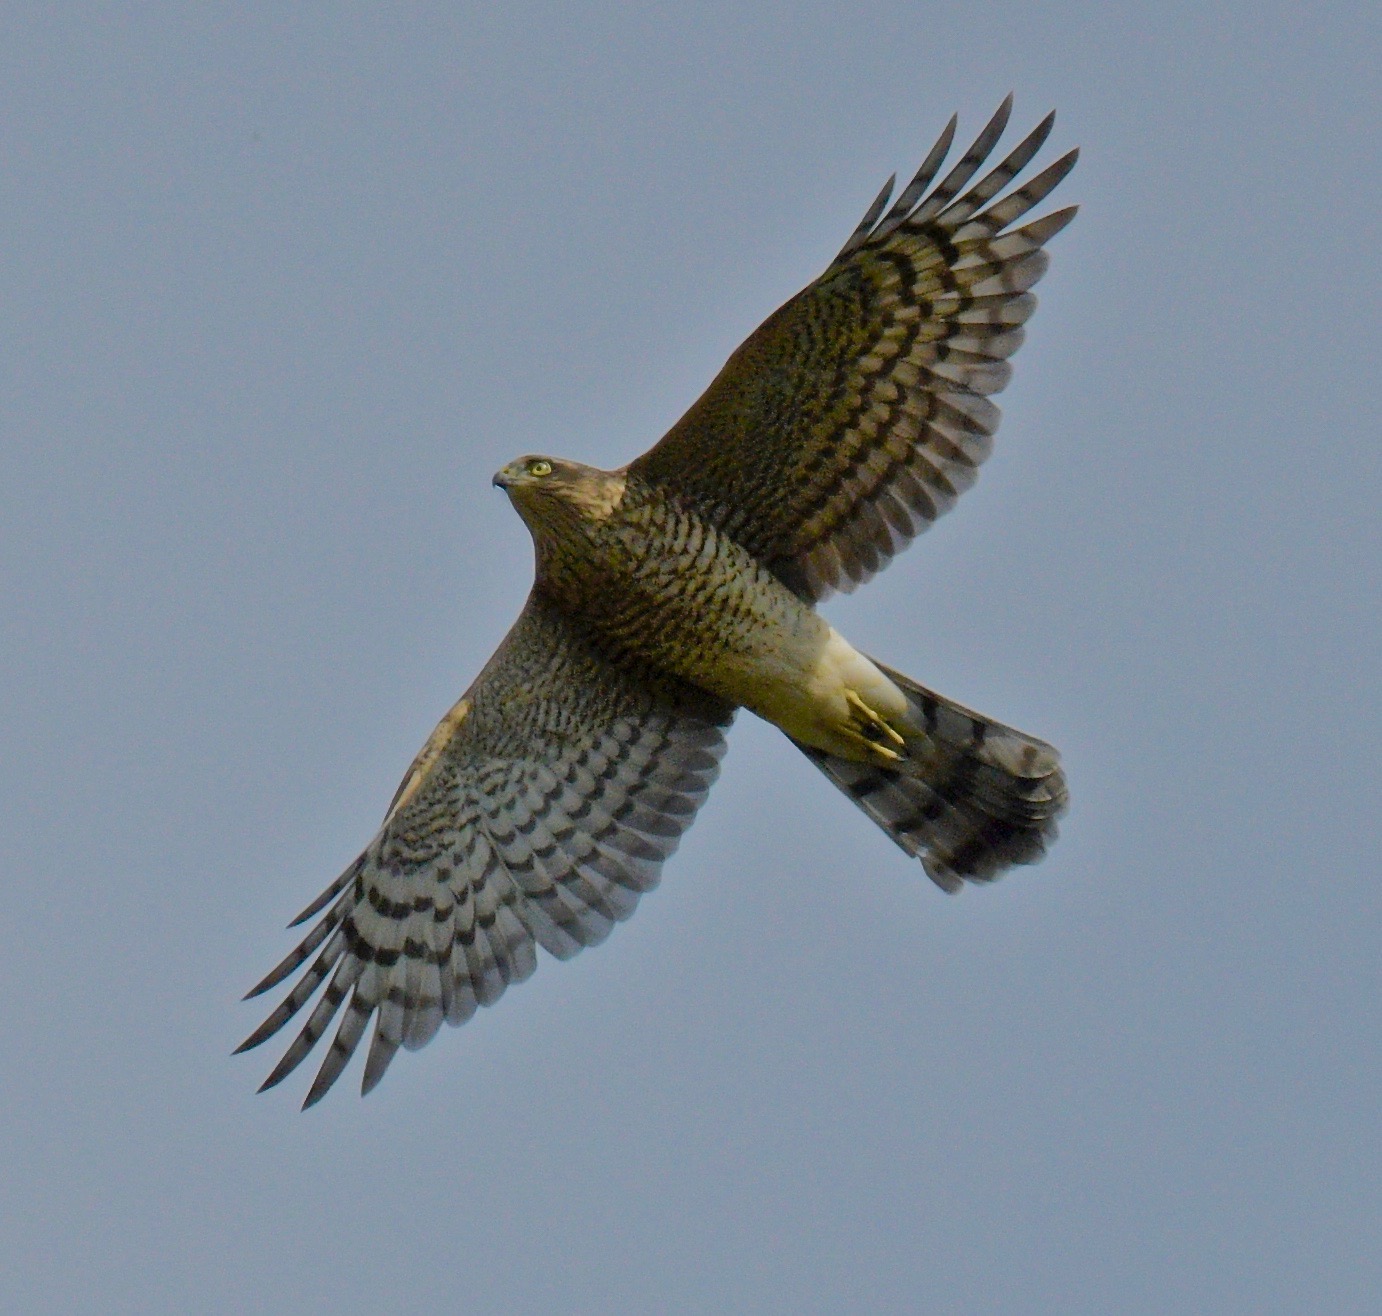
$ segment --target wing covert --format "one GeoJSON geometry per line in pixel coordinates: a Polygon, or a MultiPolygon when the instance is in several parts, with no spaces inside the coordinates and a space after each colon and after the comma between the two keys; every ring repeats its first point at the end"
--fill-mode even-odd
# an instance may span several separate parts
{"type": "Polygon", "coordinates": [[[303,940],[250,994],[267,991],[309,964],[285,999],[239,1049],[256,1046],[282,1029],[325,986],[306,1022],[263,1086],[274,1086],[296,1068],[345,1009],[304,1105],[317,1102],[340,1076],[372,1017],[376,1018],[361,1088],[375,1087],[399,1047],[420,1048],[446,1022],[457,1026],[534,972],[538,944],[560,959],[603,940],[653,886],[717,775],[731,710],[697,691],[617,670],[598,655],[561,616],[532,596],[516,624],[470,690],[442,721],[408,771],[380,831],[364,852],[295,922],[321,917],[303,940]]]}
{"type": "Polygon", "coordinates": [[[954,119],[888,213],[891,180],[825,273],[773,314],[738,348],[704,394],[658,444],[628,466],[630,473],[692,502],[802,596],[813,600],[866,581],[969,488],[990,450],[1000,414],[988,396],[1003,389],[1035,300],[1030,291],[1048,266],[1043,247],[1075,214],[1074,206],[1014,228],[1074,168],[1075,150],[999,200],[994,200],[1035,156],[1054,125],[1052,114],[977,182],[969,184],[1004,132],[1011,106],[1010,96],[960,161],[932,188],[953,140],[954,119]]]}

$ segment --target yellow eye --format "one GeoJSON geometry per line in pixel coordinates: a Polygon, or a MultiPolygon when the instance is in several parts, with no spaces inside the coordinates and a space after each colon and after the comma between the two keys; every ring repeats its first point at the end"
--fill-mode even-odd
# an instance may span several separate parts
{"type": "Polygon", "coordinates": [[[530,461],[527,465],[527,472],[531,477],[539,478],[551,475],[553,468],[551,462],[541,458],[530,461]]]}

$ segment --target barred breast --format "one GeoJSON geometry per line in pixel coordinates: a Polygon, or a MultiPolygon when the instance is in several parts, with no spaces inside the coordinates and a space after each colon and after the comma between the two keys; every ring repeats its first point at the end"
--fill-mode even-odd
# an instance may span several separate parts
{"type": "Polygon", "coordinates": [[[638,499],[606,523],[604,588],[591,597],[590,618],[608,652],[652,664],[771,721],[801,743],[854,758],[861,755],[850,698],[863,699],[888,720],[906,716],[906,698],[889,678],[733,540],[688,509],[664,498],[638,499]]]}

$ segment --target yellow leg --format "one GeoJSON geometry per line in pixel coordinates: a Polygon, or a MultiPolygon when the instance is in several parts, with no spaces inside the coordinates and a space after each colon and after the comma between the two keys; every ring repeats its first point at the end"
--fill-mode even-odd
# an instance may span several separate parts
{"type": "Polygon", "coordinates": [[[875,728],[879,730],[897,746],[905,746],[905,739],[893,728],[854,691],[846,689],[845,696],[848,703],[861,715],[861,720],[871,729],[875,728]]]}
{"type": "Polygon", "coordinates": [[[905,747],[905,739],[892,727],[853,690],[846,689],[845,698],[857,715],[857,725],[840,729],[845,735],[871,752],[889,762],[900,761],[903,756],[895,749],[881,742],[878,736],[885,737],[899,748],[905,747]]]}
{"type": "Polygon", "coordinates": [[[846,727],[839,730],[838,736],[852,743],[865,752],[867,758],[890,763],[900,762],[903,756],[889,746],[881,744],[853,728],[846,727]]]}

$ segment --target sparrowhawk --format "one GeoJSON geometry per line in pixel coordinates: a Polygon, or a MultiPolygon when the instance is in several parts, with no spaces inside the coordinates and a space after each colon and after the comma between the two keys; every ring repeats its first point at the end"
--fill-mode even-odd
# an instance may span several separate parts
{"type": "Polygon", "coordinates": [[[445,1023],[460,1024],[536,969],[538,945],[560,959],[602,940],[652,886],[715,779],[729,721],[741,705],[776,725],[947,892],[1043,856],[1068,793],[1051,746],[961,707],[858,652],[814,608],[819,599],[867,580],[972,485],[1000,416],[989,396],[1004,388],[1048,258],[1042,248],[1075,214],[1072,206],[1014,228],[1074,167],[1074,150],[998,200],[1048,138],[1052,115],[970,187],[1005,129],[1011,97],[934,189],[956,128],[954,118],[890,210],[891,179],[825,273],[760,325],[671,432],[641,457],[615,472],[539,455],[513,461],[494,476],[532,532],[536,566],[530,598],[508,636],[411,765],[374,840],[296,921],[318,920],[302,942],[250,994],[266,991],[307,965],[287,997],[240,1049],[272,1037],[324,987],[305,1024],[263,1086],[274,1086],[297,1066],[344,1011],[304,1104],[314,1104],[338,1078],[374,1016],[362,1090],[375,1087],[399,1046],[419,1048],[445,1023]]]}

